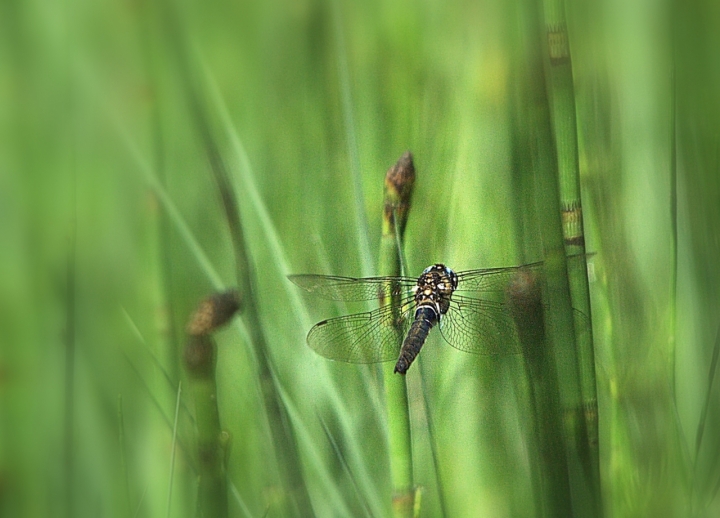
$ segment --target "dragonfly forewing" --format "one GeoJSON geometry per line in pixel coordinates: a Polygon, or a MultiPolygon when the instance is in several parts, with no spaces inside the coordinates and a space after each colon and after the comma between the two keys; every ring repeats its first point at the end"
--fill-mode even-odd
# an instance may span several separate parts
{"type": "MultiPolygon", "coordinates": [[[[545,262],[541,261],[522,265],[509,267],[491,268],[469,270],[461,271],[457,273],[459,281],[458,291],[496,292],[500,292],[504,291],[508,284],[520,273],[527,273],[533,275],[543,275],[545,268],[545,262]]],[[[577,266],[586,264],[587,259],[593,257],[593,253],[568,256],[566,259],[568,265],[577,266]]]]}
{"type": "Polygon", "coordinates": [[[416,283],[415,279],[400,277],[374,277],[361,279],[349,277],[317,275],[311,274],[289,275],[288,277],[293,283],[308,292],[321,297],[332,300],[352,302],[353,301],[384,300],[404,295],[416,283]]]}
{"type": "Polygon", "coordinates": [[[457,291],[462,292],[466,291],[489,292],[503,292],[507,287],[509,282],[522,272],[527,272],[533,275],[541,274],[543,270],[543,262],[537,262],[521,266],[470,270],[463,271],[458,273],[458,279],[459,279],[457,291]]]}

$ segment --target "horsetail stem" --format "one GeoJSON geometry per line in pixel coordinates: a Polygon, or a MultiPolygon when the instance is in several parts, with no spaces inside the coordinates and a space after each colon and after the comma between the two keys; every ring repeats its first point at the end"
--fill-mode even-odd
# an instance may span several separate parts
{"type": "MultiPolygon", "coordinates": [[[[390,466],[393,489],[392,505],[394,516],[407,518],[413,516],[414,508],[414,492],[411,432],[406,380],[405,376],[394,375],[389,365],[385,370],[385,384],[389,429],[390,466]]],[[[409,211],[415,175],[412,155],[408,150],[386,174],[379,271],[382,275],[397,276],[402,274],[402,248],[405,228],[409,211]]],[[[400,344],[404,338],[401,325],[396,327],[397,343],[400,344]]],[[[395,322],[400,322],[400,301],[393,301],[396,309],[395,322]]],[[[396,294],[392,297],[399,298],[396,294]]]]}

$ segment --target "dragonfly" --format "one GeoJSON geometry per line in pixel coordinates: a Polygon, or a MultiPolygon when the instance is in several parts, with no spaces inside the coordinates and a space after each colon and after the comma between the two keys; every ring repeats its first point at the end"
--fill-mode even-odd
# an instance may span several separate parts
{"type": "Polygon", "coordinates": [[[506,298],[506,289],[520,273],[533,276],[541,274],[544,263],[538,262],[519,266],[468,270],[456,272],[443,264],[434,264],[425,269],[419,277],[391,276],[360,278],[309,274],[289,275],[289,280],[307,292],[331,300],[351,302],[378,300],[379,307],[371,311],[331,318],[317,323],[307,334],[307,344],[316,352],[327,359],[360,364],[396,360],[394,372],[404,375],[418,355],[432,328],[437,327],[444,340],[454,348],[464,352],[482,355],[502,355],[519,354],[521,350],[512,308],[506,298]]]}

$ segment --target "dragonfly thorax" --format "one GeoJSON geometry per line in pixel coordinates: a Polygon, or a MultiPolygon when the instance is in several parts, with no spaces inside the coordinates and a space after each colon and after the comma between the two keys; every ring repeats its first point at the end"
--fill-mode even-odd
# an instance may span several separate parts
{"type": "Polygon", "coordinates": [[[425,269],[413,288],[416,306],[416,310],[422,307],[429,307],[433,309],[437,315],[438,319],[448,311],[452,295],[458,284],[458,277],[453,270],[442,264],[435,264],[425,269]]]}

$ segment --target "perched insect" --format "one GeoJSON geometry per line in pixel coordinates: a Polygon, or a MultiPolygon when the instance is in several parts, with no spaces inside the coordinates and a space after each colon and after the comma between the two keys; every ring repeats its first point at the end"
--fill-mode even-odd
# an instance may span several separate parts
{"type": "Polygon", "coordinates": [[[381,277],[357,278],[317,275],[290,275],[289,279],[304,290],[327,299],[345,301],[364,301],[377,299],[381,306],[373,311],[348,315],[321,321],[312,328],[307,337],[308,345],[319,354],[330,359],[353,363],[370,363],[396,360],[395,372],[405,374],[422,347],[431,329],[437,325],[442,336],[449,344],[459,350],[475,354],[494,355],[518,354],[521,350],[511,309],[505,301],[507,285],[518,273],[541,274],[543,262],[539,262],[521,266],[471,270],[456,272],[442,264],[435,264],[425,269],[419,278],[399,277],[381,277]]]}

